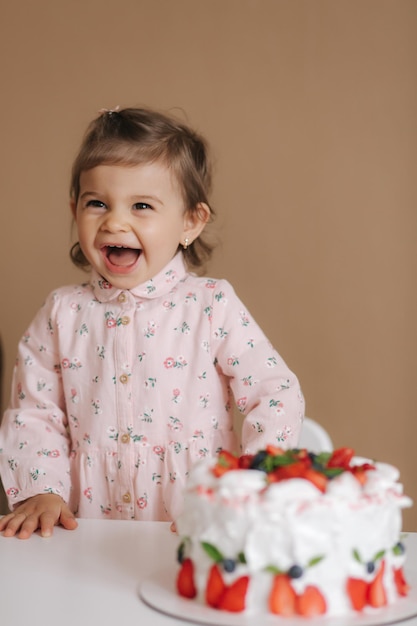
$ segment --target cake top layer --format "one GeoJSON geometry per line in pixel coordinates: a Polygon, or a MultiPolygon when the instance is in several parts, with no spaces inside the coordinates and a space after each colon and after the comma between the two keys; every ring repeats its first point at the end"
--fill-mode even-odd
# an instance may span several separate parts
{"type": "Polygon", "coordinates": [[[362,459],[354,456],[354,449],[347,447],[338,448],[332,452],[313,453],[304,448],[287,450],[271,445],[253,455],[243,455],[238,457],[223,449],[219,454],[216,463],[212,468],[213,476],[219,477],[232,470],[259,470],[266,474],[266,483],[270,484],[296,478],[305,479],[311,482],[322,492],[326,492],[330,480],[344,473],[348,472],[356,478],[359,483],[363,485],[367,480],[369,473],[376,469],[376,465],[366,459],[362,459]]]}
{"type": "Polygon", "coordinates": [[[340,448],[333,451],[316,454],[304,449],[283,449],[272,445],[252,455],[236,456],[223,449],[216,458],[206,457],[195,464],[189,473],[185,493],[184,509],[177,522],[178,532],[184,536],[199,533],[203,529],[212,529],[217,542],[219,519],[225,525],[230,524],[234,534],[249,526],[262,528],[267,524],[274,526],[277,517],[285,518],[288,529],[295,528],[308,515],[315,518],[308,521],[308,527],[318,528],[324,532],[323,541],[327,540],[328,526],[334,525],[336,518],[344,522],[349,515],[356,517],[359,509],[370,512],[383,507],[399,511],[395,524],[401,525],[400,509],[411,506],[412,502],[403,492],[403,486],[399,480],[399,470],[391,465],[356,456],[351,448],[340,448]]]}

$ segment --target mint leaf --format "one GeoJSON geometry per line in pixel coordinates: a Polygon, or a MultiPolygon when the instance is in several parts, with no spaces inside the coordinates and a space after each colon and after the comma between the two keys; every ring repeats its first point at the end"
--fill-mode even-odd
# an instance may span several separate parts
{"type": "Polygon", "coordinates": [[[316,565],[324,559],[326,557],[323,555],[312,558],[308,563],[308,567],[312,567],[312,566],[316,565]]]}
{"type": "Polygon", "coordinates": [[[246,560],[245,556],[243,552],[240,552],[238,555],[238,561],[243,564],[246,564],[246,560]]]}
{"type": "Polygon", "coordinates": [[[223,561],[224,557],[222,553],[213,545],[209,543],[205,542],[201,542],[202,547],[209,557],[217,563],[223,561]]]}

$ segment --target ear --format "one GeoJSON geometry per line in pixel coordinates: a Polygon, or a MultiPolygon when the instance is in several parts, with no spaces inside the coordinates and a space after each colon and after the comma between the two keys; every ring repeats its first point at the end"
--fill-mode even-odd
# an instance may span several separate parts
{"type": "Polygon", "coordinates": [[[77,218],[76,211],[76,203],[74,199],[72,197],[70,200],[70,207],[73,218],[76,222],[76,216],[77,218]]]}
{"type": "Polygon", "coordinates": [[[183,244],[187,238],[191,244],[199,236],[210,219],[211,213],[209,206],[205,203],[199,203],[195,208],[195,209],[187,211],[184,216],[184,227],[181,244],[183,244]]]}

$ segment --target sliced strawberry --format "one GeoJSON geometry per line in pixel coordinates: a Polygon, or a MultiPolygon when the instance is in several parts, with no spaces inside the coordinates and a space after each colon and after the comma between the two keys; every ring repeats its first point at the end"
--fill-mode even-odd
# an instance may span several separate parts
{"type": "Polygon", "coordinates": [[[369,584],[367,598],[369,604],[374,607],[379,607],[387,605],[387,598],[385,590],[383,584],[383,578],[385,567],[385,562],[386,561],[382,560],[379,570],[376,576],[373,581],[369,584]]]}
{"type": "Polygon", "coordinates": [[[354,455],[354,451],[352,448],[345,447],[339,448],[333,451],[331,456],[327,464],[328,467],[331,468],[339,467],[341,468],[348,469],[350,465],[350,461],[351,461],[354,455]]]}
{"type": "Polygon", "coordinates": [[[218,477],[230,470],[237,469],[239,468],[239,462],[237,457],[231,453],[225,450],[221,450],[218,455],[217,462],[212,471],[213,471],[214,475],[218,477]]]}
{"type": "Polygon", "coordinates": [[[188,598],[194,598],[197,594],[197,592],[194,581],[194,565],[191,559],[188,558],[183,561],[177,577],[177,581],[176,581],[178,593],[182,596],[188,598]]]}
{"type": "Polygon", "coordinates": [[[299,449],[297,456],[298,460],[300,460],[306,462],[307,465],[310,466],[312,462],[310,456],[309,451],[305,448],[299,449]]]}
{"type": "Polygon", "coordinates": [[[288,479],[297,478],[304,478],[305,473],[307,470],[306,464],[303,460],[298,460],[293,463],[286,465],[281,466],[275,469],[272,473],[268,475],[269,482],[275,482],[288,479]]]}
{"type": "Polygon", "coordinates": [[[242,612],[245,608],[245,602],[247,590],[249,582],[249,576],[242,576],[236,580],[229,586],[227,587],[222,596],[218,605],[219,609],[231,612],[242,612]]]}
{"type": "Polygon", "coordinates": [[[352,578],[348,578],[347,583],[347,592],[349,597],[351,601],[352,608],[357,611],[361,611],[365,606],[367,602],[367,594],[368,584],[365,580],[352,578]]]}
{"type": "Polygon", "coordinates": [[[356,466],[358,467],[354,467],[350,470],[352,474],[361,485],[365,484],[367,480],[366,470],[362,467],[360,466],[356,466]]]}
{"type": "Polygon", "coordinates": [[[249,469],[251,465],[252,460],[254,456],[255,455],[249,454],[245,454],[247,455],[241,455],[238,460],[238,467],[241,469],[249,469]]]}
{"type": "Polygon", "coordinates": [[[269,610],[275,614],[285,616],[292,616],[295,614],[296,594],[291,584],[290,579],[286,574],[275,574],[269,598],[269,610]]]}
{"type": "Polygon", "coordinates": [[[311,468],[305,470],[303,477],[313,483],[320,491],[324,493],[327,489],[328,479],[324,474],[318,471],[311,468]]]}
{"type": "Polygon", "coordinates": [[[404,596],[408,595],[410,588],[406,580],[404,575],[403,568],[401,567],[393,570],[394,576],[394,580],[397,591],[399,595],[404,596]]]}
{"type": "Polygon", "coordinates": [[[213,608],[217,608],[222,597],[226,589],[226,585],[223,580],[219,567],[215,563],[211,568],[209,574],[206,587],[206,594],[205,592],[206,603],[213,608]]]}
{"type": "Polygon", "coordinates": [[[274,456],[278,456],[284,454],[284,450],[281,448],[277,446],[270,444],[269,443],[266,447],[266,452],[270,455],[274,456]]]}
{"type": "Polygon", "coordinates": [[[312,617],[324,614],[326,612],[327,608],[325,599],[317,587],[309,585],[304,589],[303,593],[298,596],[296,602],[296,610],[298,614],[307,617],[312,617]]]}

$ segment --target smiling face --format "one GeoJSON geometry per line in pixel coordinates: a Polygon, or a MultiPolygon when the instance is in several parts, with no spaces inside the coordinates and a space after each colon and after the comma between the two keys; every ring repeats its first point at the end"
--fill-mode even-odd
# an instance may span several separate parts
{"type": "Polygon", "coordinates": [[[130,289],[154,277],[176,254],[179,244],[196,239],[203,229],[209,217],[209,209],[203,204],[199,205],[198,211],[190,212],[186,210],[180,189],[168,168],[163,163],[155,162],[133,166],[117,165],[100,165],[81,173],[79,200],[71,206],[76,223],[81,249],[92,267],[116,288],[130,289]]]}

